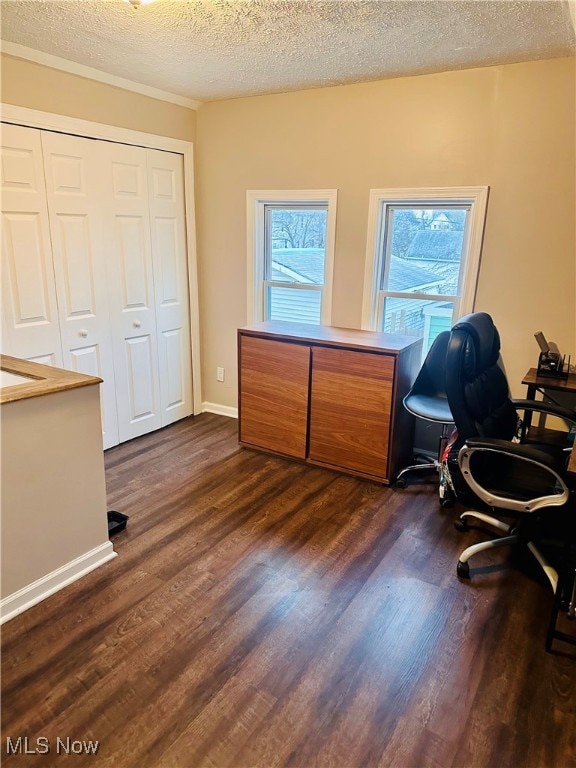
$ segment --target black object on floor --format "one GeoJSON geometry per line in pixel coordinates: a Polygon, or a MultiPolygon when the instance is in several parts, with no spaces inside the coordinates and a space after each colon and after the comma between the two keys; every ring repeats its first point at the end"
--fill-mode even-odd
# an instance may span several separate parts
{"type": "Polygon", "coordinates": [[[110,536],[120,531],[125,529],[129,516],[119,512],[115,511],[107,511],[108,525],[108,532],[110,536]]]}

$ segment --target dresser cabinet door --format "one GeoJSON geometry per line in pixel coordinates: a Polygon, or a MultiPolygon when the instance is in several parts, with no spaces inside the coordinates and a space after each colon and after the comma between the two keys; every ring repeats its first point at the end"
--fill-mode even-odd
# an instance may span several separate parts
{"type": "Polygon", "coordinates": [[[306,445],[310,352],[310,346],[240,335],[240,442],[304,460],[306,454],[306,445]]]}
{"type": "Polygon", "coordinates": [[[394,356],[330,348],[314,347],[312,351],[312,387],[311,391],[309,459],[374,476],[379,479],[386,479],[388,475],[389,438],[394,372],[394,356]]]}

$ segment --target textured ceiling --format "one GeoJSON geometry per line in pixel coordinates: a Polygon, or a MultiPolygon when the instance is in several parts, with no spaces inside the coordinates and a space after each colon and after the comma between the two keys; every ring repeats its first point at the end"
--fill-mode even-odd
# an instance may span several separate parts
{"type": "Polygon", "coordinates": [[[575,53],[575,37],[568,4],[563,0],[201,0],[160,0],[136,9],[122,0],[1,0],[2,39],[120,77],[192,99],[204,101],[488,65],[571,55],[575,53]]]}

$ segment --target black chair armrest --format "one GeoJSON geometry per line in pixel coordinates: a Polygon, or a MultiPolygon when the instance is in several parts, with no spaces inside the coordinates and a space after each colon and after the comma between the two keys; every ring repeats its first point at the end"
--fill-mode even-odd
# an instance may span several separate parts
{"type": "Polygon", "coordinates": [[[552,456],[530,445],[515,443],[504,440],[489,438],[475,438],[466,439],[466,446],[472,449],[485,449],[501,453],[520,460],[527,460],[534,461],[556,471],[557,469],[557,460],[552,456]]]}
{"type": "Polygon", "coordinates": [[[576,425],[576,411],[566,407],[542,401],[527,400],[519,399],[514,399],[510,402],[518,409],[528,411],[544,413],[559,417],[576,425]]]}

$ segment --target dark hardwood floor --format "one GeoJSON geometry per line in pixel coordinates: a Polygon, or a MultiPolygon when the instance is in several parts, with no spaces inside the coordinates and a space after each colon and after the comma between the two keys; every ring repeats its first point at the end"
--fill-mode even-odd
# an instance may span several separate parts
{"type": "Polygon", "coordinates": [[[479,557],[470,583],[460,583],[455,574],[458,552],[485,533],[459,533],[453,528],[454,510],[439,510],[432,486],[419,484],[402,491],[238,448],[235,420],[204,414],[106,452],[109,507],[130,515],[127,529],[113,539],[119,557],[4,625],[2,633],[2,753],[5,766],[113,766],[117,768],[223,766],[234,768],[292,766],[428,768],[569,768],[576,765],[576,660],[544,652],[544,639],[552,602],[551,590],[533,572],[501,550],[479,557]],[[40,736],[50,740],[50,754],[6,755],[7,737],[13,741],[26,736],[31,750],[40,736]],[[99,741],[96,754],[56,755],[56,738],[99,741]]]}

